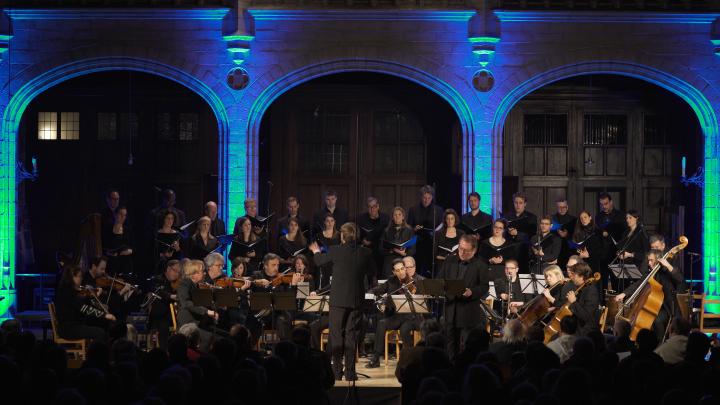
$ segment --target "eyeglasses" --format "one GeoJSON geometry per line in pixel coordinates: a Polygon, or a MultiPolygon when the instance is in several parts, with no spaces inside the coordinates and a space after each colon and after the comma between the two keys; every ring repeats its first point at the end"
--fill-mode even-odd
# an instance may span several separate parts
{"type": "Polygon", "coordinates": [[[404,267],[407,269],[408,268],[414,268],[417,266],[413,265],[408,265],[404,267]]]}
{"type": "Polygon", "coordinates": [[[506,266],[505,269],[512,270],[518,269],[518,267],[516,267],[506,266]]]}

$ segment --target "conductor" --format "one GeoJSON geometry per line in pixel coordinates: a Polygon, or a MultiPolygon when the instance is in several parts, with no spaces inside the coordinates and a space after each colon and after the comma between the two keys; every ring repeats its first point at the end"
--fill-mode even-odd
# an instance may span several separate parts
{"type": "Polygon", "coordinates": [[[343,376],[343,356],[345,361],[344,376],[346,381],[354,381],[358,379],[355,369],[355,353],[362,320],[361,306],[365,294],[364,282],[366,275],[375,271],[375,266],[370,250],[356,243],[357,229],[355,223],[346,223],[341,226],[340,231],[341,244],[329,247],[327,253],[322,253],[317,243],[313,243],[308,247],[314,254],[314,261],[317,266],[333,263],[333,275],[330,292],[329,324],[331,353],[333,362],[332,366],[334,375],[336,380],[341,380],[343,376]]]}

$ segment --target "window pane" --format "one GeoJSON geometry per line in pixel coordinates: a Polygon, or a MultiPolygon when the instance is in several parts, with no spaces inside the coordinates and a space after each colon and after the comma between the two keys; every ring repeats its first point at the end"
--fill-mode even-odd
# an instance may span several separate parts
{"type": "Polygon", "coordinates": [[[348,147],[344,144],[324,144],[324,152],[323,161],[325,165],[325,171],[331,174],[343,174],[347,172],[348,164],[348,147]]]}
{"type": "Polygon", "coordinates": [[[423,141],[423,131],[422,127],[418,121],[414,116],[404,113],[399,113],[399,131],[400,141],[423,141]]]}
{"type": "Polygon", "coordinates": [[[375,112],[374,117],[374,135],[375,143],[394,143],[397,141],[398,131],[398,115],[394,112],[375,112]]]}
{"type": "Polygon", "coordinates": [[[627,117],[624,115],[610,115],[590,114],[584,116],[584,145],[627,145],[627,117]]]}
{"type": "Polygon", "coordinates": [[[120,113],[119,120],[119,138],[122,139],[127,140],[131,132],[134,139],[138,136],[139,127],[138,120],[138,114],[134,113],[130,114],[126,113],[120,113]]]}
{"type": "Polygon", "coordinates": [[[424,145],[420,144],[409,144],[400,146],[398,162],[400,173],[424,173],[425,168],[424,157],[424,145]]]}
{"type": "Polygon", "coordinates": [[[671,143],[668,135],[670,126],[667,117],[655,115],[644,115],[644,145],[666,145],[671,143]]]}
{"type": "Polygon", "coordinates": [[[98,140],[117,140],[117,113],[98,113],[98,140]]]}
{"type": "Polygon", "coordinates": [[[158,140],[172,140],[173,138],[171,119],[171,113],[161,113],[157,115],[157,122],[158,140]]]}
{"type": "Polygon", "coordinates": [[[524,145],[567,145],[567,116],[564,114],[526,114],[524,117],[524,145]]]}
{"type": "Polygon", "coordinates": [[[179,126],[178,131],[179,139],[185,141],[190,141],[198,139],[199,125],[199,119],[198,114],[194,113],[180,113],[179,116],[179,126]]]}
{"type": "Polygon", "coordinates": [[[79,126],[79,112],[61,112],[61,124],[60,139],[65,140],[78,140],[79,138],[80,127],[79,126]]]}
{"type": "Polygon", "coordinates": [[[53,112],[38,112],[38,140],[53,140],[57,138],[57,113],[53,112]]]}
{"type": "Polygon", "coordinates": [[[373,157],[373,171],[377,174],[395,174],[396,172],[397,147],[395,145],[377,144],[374,146],[373,157]]]}

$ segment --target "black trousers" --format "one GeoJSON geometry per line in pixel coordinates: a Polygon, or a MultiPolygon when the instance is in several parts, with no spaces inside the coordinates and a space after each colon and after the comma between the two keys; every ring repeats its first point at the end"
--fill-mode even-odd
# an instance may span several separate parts
{"type": "Polygon", "coordinates": [[[92,326],[84,324],[74,323],[58,324],[58,332],[61,337],[68,340],[81,339],[90,339],[95,341],[104,342],[107,340],[108,336],[106,330],[98,326],[92,326]]]}
{"type": "MultiPolygon", "coordinates": [[[[318,320],[312,321],[309,325],[311,333],[311,346],[313,349],[320,350],[320,344],[322,332],[325,329],[329,327],[329,317],[327,314],[323,314],[318,320]]],[[[329,351],[330,346],[329,341],[327,346],[326,344],[326,351],[330,352],[329,351]]]]}
{"type": "Polygon", "coordinates": [[[376,330],[374,348],[374,354],[380,356],[384,354],[384,340],[386,331],[399,329],[401,338],[405,346],[403,347],[412,347],[414,342],[412,334],[412,330],[417,329],[418,326],[412,315],[395,313],[393,315],[385,317],[379,317],[378,320],[376,330]]]}
{"type": "Polygon", "coordinates": [[[329,322],[331,353],[333,364],[333,369],[336,379],[340,378],[343,368],[343,358],[344,360],[345,379],[356,378],[355,367],[355,353],[362,321],[362,313],[359,308],[331,307],[329,313],[329,322]]]}

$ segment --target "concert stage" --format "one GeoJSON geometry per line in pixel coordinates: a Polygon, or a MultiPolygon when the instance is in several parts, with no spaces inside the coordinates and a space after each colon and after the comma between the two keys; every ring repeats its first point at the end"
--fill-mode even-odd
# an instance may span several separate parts
{"type": "Polygon", "coordinates": [[[329,392],[331,403],[336,404],[352,404],[359,403],[364,405],[373,404],[400,404],[400,384],[397,380],[394,374],[396,364],[396,360],[390,360],[388,366],[384,366],[384,361],[381,359],[381,367],[370,369],[365,368],[368,358],[361,358],[357,365],[357,372],[369,376],[369,378],[360,376],[359,380],[355,383],[357,390],[357,402],[352,391],[351,384],[345,381],[336,381],[335,385],[329,392]],[[351,391],[347,391],[350,387],[351,391]]]}

